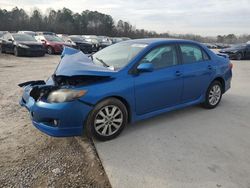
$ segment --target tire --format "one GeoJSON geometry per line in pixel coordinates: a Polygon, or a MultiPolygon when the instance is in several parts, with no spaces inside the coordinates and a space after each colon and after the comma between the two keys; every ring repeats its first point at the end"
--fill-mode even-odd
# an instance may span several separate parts
{"type": "Polygon", "coordinates": [[[238,53],[236,57],[237,60],[242,60],[243,56],[241,53],[238,53]]]}
{"type": "Polygon", "coordinates": [[[17,47],[15,47],[14,50],[14,54],[16,57],[20,56],[20,54],[17,47]]]}
{"type": "Polygon", "coordinates": [[[48,46],[47,49],[47,53],[51,55],[55,54],[54,53],[54,49],[50,46],[48,46]]]}
{"type": "Polygon", "coordinates": [[[5,53],[5,52],[2,47],[1,45],[0,47],[0,53],[5,53]]]}
{"type": "Polygon", "coordinates": [[[88,117],[85,125],[86,127],[86,136],[91,138],[93,136],[97,139],[101,141],[105,141],[113,139],[117,137],[122,131],[126,125],[128,121],[128,113],[125,105],[119,100],[115,98],[109,98],[97,104],[94,108],[90,113],[88,117]]]}
{"type": "Polygon", "coordinates": [[[205,102],[202,104],[204,108],[211,109],[215,108],[220,102],[222,97],[223,90],[222,89],[222,85],[219,81],[215,81],[211,83],[206,93],[205,102]]]}

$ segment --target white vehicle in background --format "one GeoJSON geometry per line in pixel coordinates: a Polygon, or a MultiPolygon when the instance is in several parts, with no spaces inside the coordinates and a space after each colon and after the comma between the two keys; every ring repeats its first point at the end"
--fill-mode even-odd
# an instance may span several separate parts
{"type": "Polygon", "coordinates": [[[7,33],[10,33],[7,31],[0,31],[0,38],[3,38],[1,37],[7,33]]]}

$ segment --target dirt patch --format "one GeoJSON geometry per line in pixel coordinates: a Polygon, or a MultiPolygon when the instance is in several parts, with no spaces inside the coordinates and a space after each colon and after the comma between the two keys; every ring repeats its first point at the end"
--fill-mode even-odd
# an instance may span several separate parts
{"type": "Polygon", "coordinates": [[[47,56],[40,58],[20,58],[9,55],[0,55],[0,119],[0,149],[1,153],[0,158],[0,183],[1,187],[110,187],[110,184],[92,145],[88,140],[81,138],[55,138],[45,135],[33,127],[26,109],[20,107],[18,103],[22,90],[16,86],[18,83],[30,80],[45,79],[51,74],[59,61],[59,56],[47,56]]]}

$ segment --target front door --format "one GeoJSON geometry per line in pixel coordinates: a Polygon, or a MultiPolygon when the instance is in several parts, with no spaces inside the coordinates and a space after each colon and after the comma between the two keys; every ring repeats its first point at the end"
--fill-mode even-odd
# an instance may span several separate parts
{"type": "Polygon", "coordinates": [[[154,68],[153,72],[142,72],[134,77],[134,81],[136,104],[136,114],[140,115],[144,114],[158,110],[180,103],[181,96],[183,83],[183,79],[181,77],[180,67],[177,55],[176,45],[167,45],[158,47],[157,47],[150,51],[139,63],[152,63],[154,68]]]}

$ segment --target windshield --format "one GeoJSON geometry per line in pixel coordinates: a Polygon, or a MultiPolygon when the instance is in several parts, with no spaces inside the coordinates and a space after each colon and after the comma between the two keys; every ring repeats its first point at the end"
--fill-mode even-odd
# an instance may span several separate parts
{"type": "Polygon", "coordinates": [[[29,35],[23,34],[14,34],[13,37],[15,41],[35,41],[37,40],[33,37],[29,35]]]}
{"type": "Polygon", "coordinates": [[[60,38],[56,36],[50,35],[45,35],[44,38],[45,36],[46,40],[53,42],[64,42],[63,39],[60,38]]]}
{"type": "Polygon", "coordinates": [[[69,38],[74,42],[85,42],[85,40],[83,38],[75,36],[70,36],[69,38]]]}
{"type": "Polygon", "coordinates": [[[114,70],[120,69],[122,68],[129,63],[129,61],[133,58],[143,49],[148,45],[146,44],[140,43],[134,44],[126,42],[122,42],[122,43],[115,44],[105,48],[102,50],[98,52],[93,55],[93,62],[96,64],[102,65],[108,67],[113,67],[114,70]]]}

